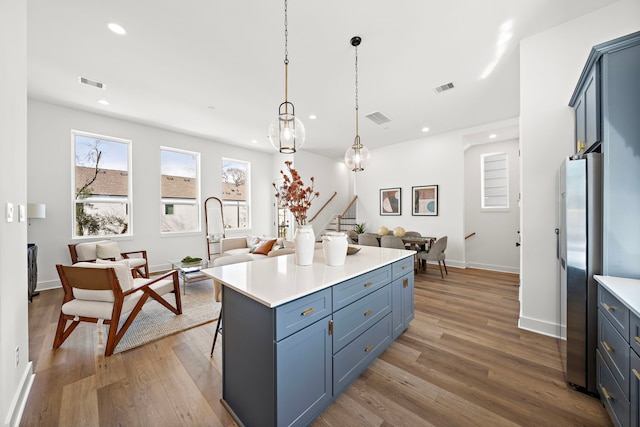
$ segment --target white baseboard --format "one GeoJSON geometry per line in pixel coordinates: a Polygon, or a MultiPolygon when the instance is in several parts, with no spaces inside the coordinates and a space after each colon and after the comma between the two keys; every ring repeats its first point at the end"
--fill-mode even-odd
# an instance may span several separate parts
{"type": "Polygon", "coordinates": [[[518,327],[522,329],[537,333],[555,338],[561,339],[566,336],[566,331],[564,326],[558,324],[520,316],[518,323],[518,327]]]}
{"type": "Polygon", "coordinates": [[[53,289],[60,288],[62,287],[61,282],[58,280],[52,280],[48,281],[41,281],[37,282],[36,291],[41,291],[53,289]]]}
{"type": "Polygon", "coordinates": [[[13,400],[6,419],[4,423],[5,427],[15,427],[19,426],[23,413],[35,376],[33,373],[33,364],[30,360],[27,364],[19,385],[13,400]]]}
{"type": "Polygon", "coordinates": [[[472,268],[485,270],[503,272],[517,274],[521,273],[519,267],[513,267],[497,265],[488,264],[480,263],[471,263],[471,262],[466,265],[468,268],[472,268]]]}

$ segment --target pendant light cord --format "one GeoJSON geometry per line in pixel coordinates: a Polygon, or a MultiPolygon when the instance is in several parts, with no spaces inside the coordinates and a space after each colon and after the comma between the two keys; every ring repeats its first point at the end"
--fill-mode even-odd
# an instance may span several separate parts
{"type": "Polygon", "coordinates": [[[358,136],[359,132],[358,128],[359,124],[359,117],[358,110],[359,112],[358,93],[358,47],[359,46],[355,45],[355,99],[356,122],[356,138],[359,139],[358,136]]]}
{"type": "Polygon", "coordinates": [[[284,50],[285,55],[284,59],[285,69],[285,110],[288,114],[288,66],[289,62],[288,57],[288,14],[287,16],[288,8],[288,4],[287,0],[284,0],[284,23],[285,29],[284,33],[285,37],[285,52],[284,50]]]}

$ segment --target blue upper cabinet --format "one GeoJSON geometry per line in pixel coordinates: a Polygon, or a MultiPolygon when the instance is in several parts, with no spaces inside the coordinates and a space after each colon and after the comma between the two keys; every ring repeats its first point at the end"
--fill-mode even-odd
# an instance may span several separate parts
{"type": "Polygon", "coordinates": [[[607,67],[609,55],[634,46],[640,42],[640,31],[611,41],[594,46],[591,52],[569,103],[575,112],[575,133],[576,153],[581,154],[594,151],[600,151],[599,147],[606,132],[606,113],[605,108],[608,101],[608,86],[611,82],[611,76],[607,67]]]}
{"type": "Polygon", "coordinates": [[[602,241],[603,265],[602,274],[607,275],[640,279],[640,223],[637,219],[640,211],[640,127],[640,31],[595,46],[591,51],[569,104],[575,109],[576,157],[588,152],[599,152],[603,154],[602,210],[603,232],[602,241]]]}

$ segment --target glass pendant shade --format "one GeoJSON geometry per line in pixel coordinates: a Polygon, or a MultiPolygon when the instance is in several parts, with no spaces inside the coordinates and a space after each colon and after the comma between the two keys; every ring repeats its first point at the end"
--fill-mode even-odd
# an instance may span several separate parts
{"type": "Polygon", "coordinates": [[[306,132],[303,124],[294,114],[293,104],[289,103],[283,103],[280,107],[280,111],[278,117],[270,124],[269,128],[268,137],[270,142],[274,148],[282,153],[290,154],[294,153],[302,147],[306,138],[306,132]]]}
{"type": "Polygon", "coordinates": [[[346,151],[344,159],[347,166],[350,170],[355,172],[362,171],[368,166],[370,159],[370,151],[363,145],[359,141],[359,137],[356,137],[356,142],[346,151]]]}

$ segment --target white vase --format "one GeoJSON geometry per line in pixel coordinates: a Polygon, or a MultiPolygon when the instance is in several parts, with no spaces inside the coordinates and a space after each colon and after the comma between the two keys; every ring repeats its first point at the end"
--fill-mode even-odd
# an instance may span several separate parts
{"type": "Polygon", "coordinates": [[[328,232],[323,237],[323,241],[322,245],[324,258],[327,265],[332,266],[340,266],[344,265],[348,247],[348,243],[346,234],[341,232],[328,232]]]}
{"type": "Polygon", "coordinates": [[[295,248],[295,260],[297,265],[311,265],[313,261],[315,246],[315,235],[311,225],[299,225],[296,229],[294,240],[295,248]]]}

